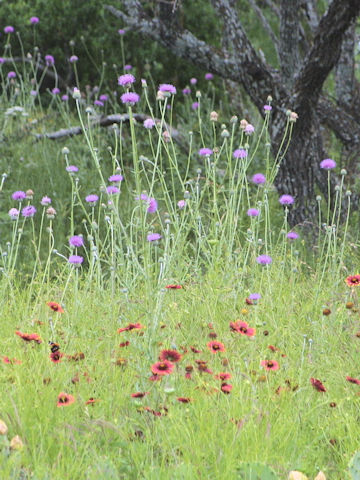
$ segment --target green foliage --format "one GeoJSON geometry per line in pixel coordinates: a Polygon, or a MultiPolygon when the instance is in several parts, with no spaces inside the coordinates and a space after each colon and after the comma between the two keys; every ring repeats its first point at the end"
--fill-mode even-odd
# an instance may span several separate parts
{"type": "Polygon", "coordinates": [[[258,462],[242,462],[238,469],[237,468],[238,474],[237,478],[243,480],[279,480],[273,469],[266,465],[258,462]]]}
{"type": "Polygon", "coordinates": [[[357,451],[354,455],[349,464],[349,469],[352,480],[360,480],[360,451],[357,451]]]}

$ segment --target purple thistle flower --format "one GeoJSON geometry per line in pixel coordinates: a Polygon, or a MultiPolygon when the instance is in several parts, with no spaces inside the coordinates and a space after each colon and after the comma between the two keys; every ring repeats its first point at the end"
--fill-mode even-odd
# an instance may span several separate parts
{"type": "Polygon", "coordinates": [[[255,129],[253,125],[249,124],[247,124],[244,130],[245,135],[249,135],[248,136],[252,135],[255,131],[255,129]]]}
{"type": "Polygon", "coordinates": [[[209,156],[213,154],[213,150],[209,148],[201,148],[198,152],[199,155],[202,156],[209,156]]]}
{"type": "Polygon", "coordinates": [[[79,171],[79,168],[78,167],[73,165],[70,165],[66,167],[66,171],[70,173],[75,173],[79,171]]]}
{"type": "Polygon", "coordinates": [[[247,215],[253,217],[254,217],[258,216],[260,212],[258,211],[260,210],[253,208],[251,208],[247,210],[247,215]]]}
{"type": "Polygon", "coordinates": [[[158,204],[155,198],[151,197],[149,198],[148,199],[148,205],[147,212],[150,213],[154,213],[156,212],[158,208],[158,204]]]}
{"type": "Polygon", "coordinates": [[[119,29],[118,32],[118,34],[122,36],[123,35],[127,32],[123,29],[119,29]]]}
{"type": "Polygon", "coordinates": [[[125,74],[118,77],[118,84],[125,87],[130,87],[135,81],[135,77],[131,74],[125,74]]]}
{"type": "Polygon", "coordinates": [[[214,76],[213,75],[212,73],[206,73],[205,76],[205,80],[209,80],[208,81],[212,80],[214,76]]]}
{"type": "Polygon", "coordinates": [[[21,212],[23,217],[33,217],[37,211],[35,207],[31,205],[27,205],[29,206],[24,207],[21,212]]]}
{"type": "Polygon", "coordinates": [[[187,95],[191,94],[191,89],[187,87],[182,90],[183,95],[187,95]]]}
{"type": "Polygon", "coordinates": [[[155,125],[155,121],[151,118],[148,118],[144,120],[143,125],[144,127],[148,129],[152,129],[155,125]]]}
{"type": "Polygon", "coordinates": [[[104,105],[104,103],[103,102],[99,100],[95,100],[94,103],[95,106],[99,106],[103,107],[104,105]]]}
{"type": "Polygon", "coordinates": [[[163,237],[160,234],[156,233],[152,233],[147,235],[147,241],[150,242],[156,241],[161,239],[163,237]]]}
{"type": "Polygon", "coordinates": [[[30,95],[35,97],[36,95],[37,97],[38,93],[36,90],[31,90],[30,93],[30,95]]]}
{"type": "Polygon", "coordinates": [[[99,100],[103,102],[107,102],[109,98],[107,94],[102,94],[99,96],[99,100]]]}
{"type": "Polygon", "coordinates": [[[193,110],[197,110],[199,107],[199,102],[193,102],[191,106],[191,107],[193,110]]]}
{"type": "Polygon", "coordinates": [[[62,95],[61,100],[65,102],[69,100],[69,96],[67,94],[63,94],[65,95],[62,95]]]}
{"type": "Polygon", "coordinates": [[[295,232],[292,231],[287,234],[287,238],[291,240],[295,240],[299,238],[299,235],[295,232]]]}
{"type": "Polygon", "coordinates": [[[329,158],[327,159],[325,159],[320,162],[320,166],[321,168],[326,170],[330,170],[336,167],[336,162],[333,160],[329,158]]]}
{"type": "Polygon", "coordinates": [[[76,63],[78,60],[78,56],[74,55],[73,55],[69,58],[69,62],[72,63],[76,63]]]}
{"type": "Polygon", "coordinates": [[[236,149],[233,153],[233,157],[237,159],[241,158],[246,158],[247,156],[248,155],[246,150],[244,149],[236,149]]]}
{"type": "Polygon", "coordinates": [[[10,26],[6,26],[4,29],[4,33],[7,34],[15,33],[13,32],[15,31],[14,27],[10,26]]]}
{"type": "Polygon", "coordinates": [[[10,71],[9,73],[8,71],[7,78],[10,79],[16,78],[16,73],[14,71],[10,71]]]}
{"type": "Polygon", "coordinates": [[[60,89],[56,87],[54,87],[51,92],[52,92],[53,95],[56,95],[60,93],[60,89]]]}
{"type": "Polygon", "coordinates": [[[82,256],[74,255],[70,255],[68,261],[69,263],[74,265],[76,266],[80,266],[83,262],[83,258],[82,256]]]}
{"type": "Polygon", "coordinates": [[[294,203],[294,198],[290,195],[285,195],[287,194],[283,195],[279,198],[280,205],[290,205],[294,203]]]}
{"type": "Polygon", "coordinates": [[[250,294],[248,298],[252,300],[259,300],[261,297],[262,296],[258,293],[254,293],[250,294]]]}
{"type": "Polygon", "coordinates": [[[55,60],[53,56],[49,54],[44,56],[46,57],[45,58],[46,66],[53,66],[55,64],[55,60]]]}
{"type": "Polygon", "coordinates": [[[121,182],[123,180],[123,176],[120,174],[115,174],[111,176],[108,179],[108,181],[112,182],[117,183],[121,182]]]}
{"type": "Polygon", "coordinates": [[[132,70],[133,66],[132,68],[132,65],[128,64],[126,65],[124,65],[124,69],[125,71],[129,71],[132,70]]]}
{"type": "Polygon", "coordinates": [[[176,87],[174,85],[170,84],[160,84],[159,88],[159,92],[160,91],[164,93],[172,94],[176,94],[176,87]]]}
{"type": "Polygon", "coordinates": [[[96,203],[99,199],[98,195],[94,194],[89,194],[91,195],[86,196],[86,199],[85,197],[86,202],[91,204],[95,205],[96,203]]]}
{"type": "Polygon", "coordinates": [[[264,105],[264,106],[263,108],[266,113],[271,111],[272,110],[272,106],[270,105],[264,105]]]}
{"type": "Polygon", "coordinates": [[[107,193],[110,195],[118,194],[120,192],[119,188],[113,185],[109,185],[111,186],[107,186],[106,189],[107,193]]]}
{"type": "Polygon", "coordinates": [[[69,241],[69,245],[75,247],[80,247],[84,246],[84,241],[82,235],[75,235],[71,237],[70,237],[69,241]]]}
{"type": "Polygon", "coordinates": [[[260,265],[265,265],[273,263],[272,262],[272,258],[270,256],[266,255],[261,255],[256,258],[257,263],[262,264],[260,265]]]}
{"type": "Polygon", "coordinates": [[[266,178],[263,174],[259,173],[253,175],[252,180],[253,183],[258,185],[263,184],[266,182],[266,178]]]}
{"type": "Polygon", "coordinates": [[[39,23],[39,18],[35,16],[34,16],[30,18],[30,24],[34,25],[39,23]]]}
{"type": "Polygon", "coordinates": [[[21,201],[25,199],[26,197],[26,193],[22,191],[15,191],[12,195],[12,199],[15,200],[21,201]]]}
{"type": "Polygon", "coordinates": [[[46,196],[45,196],[43,197],[42,198],[42,199],[40,203],[44,206],[48,206],[52,201],[50,197],[46,196]]]}
{"type": "Polygon", "coordinates": [[[5,63],[5,59],[2,57],[0,57],[0,65],[1,65],[5,63]]]}
{"type": "Polygon", "coordinates": [[[197,79],[195,78],[191,78],[190,81],[191,86],[192,85],[196,85],[197,83],[197,79]]]}
{"type": "Polygon", "coordinates": [[[186,200],[183,199],[183,200],[178,201],[177,205],[179,209],[183,209],[186,205],[186,200]]]}
{"type": "Polygon", "coordinates": [[[133,92],[128,92],[121,95],[121,100],[123,104],[134,105],[139,101],[139,95],[133,92]]]}
{"type": "Polygon", "coordinates": [[[16,220],[18,218],[19,214],[20,213],[18,209],[14,208],[11,208],[8,213],[8,214],[12,220],[16,220]]]}

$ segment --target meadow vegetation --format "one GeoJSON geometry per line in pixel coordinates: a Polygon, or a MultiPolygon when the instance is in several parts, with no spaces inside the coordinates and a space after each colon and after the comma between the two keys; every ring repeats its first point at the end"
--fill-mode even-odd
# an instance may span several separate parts
{"type": "MultiPolygon", "coordinates": [[[[264,99],[264,115],[244,119],[242,112],[232,112],[227,98],[216,99],[212,75],[189,79],[188,85],[156,84],[148,70],[141,80],[135,68],[121,68],[115,77],[116,89],[84,87],[58,92],[55,60],[46,52],[37,60],[21,63],[0,60],[1,96],[0,124],[1,176],[0,295],[2,328],[0,354],[0,446],[1,478],[38,480],[113,479],[208,479],[304,478],[291,471],[300,471],[309,478],[341,480],[360,477],[348,463],[359,448],[360,371],[359,367],[360,329],[358,295],[358,214],[352,207],[347,171],[338,167],[335,159],[324,159],[320,167],[338,181],[335,198],[316,196],[318,217],[303,225],[288,225],[288,210],[297,208],[297,199],[288,194],[280,196],[272,185],[290,142],[297,113],[289,111],[280,152],[272,156],[268,131],[271,120],[272,98],[264,99]],[[82,126],[82,135],[51,140],[44,134],[77,125],[82,126]],[[99,118],[115,113],[123,116],[107,127],[98,126],[99,118]],[[268,472],[258,476],[244,462],[267,464],[268,472]],[[53,73],[53,86],[42,88],[48,71],[53,73]]],[[[4,58],[11,59],[11,46],[16,32],[6,32],[4,58]]],[[[76,78],[80,60],[73,51],[70,60],[76,78]]],[[[120,44],[126,43],[126,32],[119,32],[120,44]]]]}

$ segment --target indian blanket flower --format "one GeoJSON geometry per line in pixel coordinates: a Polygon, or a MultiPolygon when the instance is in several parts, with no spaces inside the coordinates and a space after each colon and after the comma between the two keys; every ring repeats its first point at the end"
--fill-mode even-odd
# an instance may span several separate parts
{"type": "Polygon", "coordinates": [[[187,397],[177,397],[177,401],[181,403],[189,403],[191,402],[191,398],[187,397]]]}
{"type": "Polygon", "coordinates": [[[355,287],[360,286],[360,275],[358,274],[354,275],[351,275],[346,278],[345,281],[349,287],[355,287]]]}
{"type": "Polygon", "coordinates": [[[47,304],[46,304],[49,308],[55,312],[60,313],[64,313],[64,310],[60,304],[56,302],[47,302],[47,304]]]}
{"type": "Polygon", "coordinates": [[[283,205],[290,205],[294,203],[294,198],[290,195],[284,194],[286,195],[282,195],[279,199],[280,204],[283,205]]]}
{"type": "Polygon", "coordinates": [[[71,237],[70,237],[69,241],[69,245],[75,247],[80,247],[84,246],[84,240],[82,235],[75,235],[71,237]]]}
{"type": "Polygon", "coordinates": [[[85,197],[85,201],[90,204],[95,205],[99,199],[98,195],[95,194],[91,194],[85,197]]]}
{"type": "Polygon", "coordinates": [[[152,118],[148,118],[144,120],[143,125],[146,129],[151,129],[155,126],[155,122],[152,118]]]}
{"type": "Polygon", "coordinates": [[[355,384],[360,385],[360,379],[355,378],[348,376],[346,376],[346,380],[351,383],[355,384]]]}
{"type": "Polygon", "coordinates": [[[20,213],[18,209],[14,208],[11,208],[8,213],[8,214],[12,220],[16,220],[19,216],[20,213]]]}
{"type": "Polygon", "coordinates": [[[39,18],[35,16],[32,16],[30,19],[30,24],[34,25],[39,23],[39,18]]]}
{"type": "Polygon", "coordinates": [[[61,407],[68,406],[75,402],[75,397],[71,395],[64,392],[62,392],[58,395],[57,406],[57,407],[61,407]]]}
{"type": "Polygon", "coordinates": [[[159,92],[160,91],[164,93],[172,94],[176,94],[176,87],[174,85],[170,84],[160,84],[159,88],[159,92]]]}
{"type": "Polygon", "coordinates": [[[21,201],[25,199],[26,197],[26,193],[22,191],[15,191],[12,195],[12,199],[14,200],[21,201]]]}
{"type": "Polygon", "coordinates": [[[56,363],[60,363],[63,357],[64,357],[64,353],[63,353],[59,351],[53,351],[55,352],[51,352],[49,356],[51,361],[51,362],[56,363]]]}
{"type": "Polygon", "coordinates": [[[251,217],[255,217],[259,215],[259,213],[260,213],[258,209],[254,208],[251,208],[247,210],[247,215],[251,217]]]}
{"type": "Polygon", "coordinates": [[[24,333],[18,330],[14,332],[17,335],[24,340],[24,341],[29,342],[33,341],[39,344],[43,342],[42,341],[39,335],[35,333],[30,334],[28,333],[24,333]]]}
{"type": "Polygon", "coordinates": [[[213,353],[222,352],[226,351],[225,347],[223,343],[218,341],[210,341],[212,342],[208,342],[207,345],[208,349],[213,353]]]}
{"type": "Polygon", "coordinates": [[[162,350],[159,355],[159,360],[162,361],[167,360],[173,363],[175,363],[179,362],[182,358],[182,356],[178,351],[169,349],[167,350],[162,350]]]}
{"type": "Polygon", "coordinates": [[[135,392],[137,393],[132,393],[131,396],[133,398],[142,398],[149,394],[151,392],[135,392]]]}
{"type": "Polygon", "coordinates": [[[320,168],[327,170],[330,170],[335,168],[336,166],[336,162],[333,160],[329,158],[327,159],[325,159],[320,162],[320,168]]]}
{"type": "Polygon", "coordinates": [[[249,326],[247,322],[239,320],[238,320],[234,322],[230,322],[230,329],[233,331],[242,335],[247,335],[245,336],[251,337],[255,336],[256,332],[256,329],[249,326]]]}
{"type": "Polygon", "coordinates": [[[90,397],[85,403],[85,405],[93,405],[101,400],[99,399],[95,399],[97,398],[90,397]]]}
{"type": "Polygon", "coordinates": [[[272,370],[275,371],[279,369],[279,364],[277,361],[273,360],[264,360],[262,361],[261,362],[261,366],[262,366],[268,371],[272,370]]]}
{"type": "Polygon", "coordinates": [[[273,263],[272,262],[272,258],[268,255],[264,255],[266,254],[262,255],[261,255],[256,258],[257,263],[262,264],[260,265],[265,265],[273,263]]]}
{"type": "Polygon", "coordinates": [[[78,255],[70,255],[68,259],[68,262],[73,265],[76,266],[80,266],[83,262],[83,257],[78,255]]]}
{"type": "Polygon", "coordinates": [[[118,77],[118,84],[127,88],[128,87],[130,87],[135,81],[135,77],[131,74],[125,74],[118,77]]]}
{"type": "Polygon", "coordinates": [[[252,180],[253,183],[258,185],[265,184],[266,180],[266,178],[262,173],[258,173],[253,175],[252,180]]]}
{"type": "Polygon", "coordinates": [[[233,386],[232,385],[225,382],[224,381],[221,385],[221,391],[226,394],[230,394],[230,393],[233,388],[233,386]]]}
{"type": "Polygon", "coordinates": [[[326,392],[326,389],[322,382],[318,379],[314,378],[310,378],[310,382],[314,388],[318,391],[323,393],[326,392]]]}
{"type": "Polygon", "coordinates": [[[167,375],[171,374],[174,368],[174,364],[167,360],[163,360],[155,363],[151,366],[151,370],[154,375],[161,375],[159,376],[167,375]]]}
{"type": "Polygon", "coordinates": [[[201,148],[198,152],[199,155],[202,156],[209,156],[213,154],[213,150],[209,148],[201,148]]]}
{"type": "Polygon", "coordinates": [[[126,104],[132,106],[136,104],[139,100],[140,98],[138,94],[134,92],[127,92],[121,95],[121,100],[123,104],[126,104]]]}
{"type": "Polygon", "coordinates": [[[223,381],[228,380],[233,376],[230,373],[226,372],[221,372],[218,374],[214,376],[216,377],[214,378],[219,379],[223,381]]]}
{"type": "Polygon", "coordinates": [[[37,211],[35,207],[31,205],[29,205],[23,208],[21,213],[23,217],[33,217],[37,211]]]}
{"type": "Polygon", "coordinates": [[[145,327],[140,323],[130,323],[125,327],[120,328],[116,331],[119,333],[121,333],[125,331],[138,330],[142,329],[145,327]]]}
{"type": "Polygon", "coordinates": [[[178,289],[182,289],[182,286],[177,284],[168,284],[170,285],[166,285],[165,288],[168,289],[173,289],[171,290],[178,289]]]}
{"type": "Polygon", "coordinates": [[[160,234],[156,233],[151,233],[147,235],[147,241],[149,242],[153,242],[161,239],[163,237],[160,234]]]}
{"type": "Polygon", "coordinates": [[[299,236],[296,232],[292,231],[287,233],[286,237],[291,240],[295,240],[299,238],[299,236]]]}
{"type": "Polygon", "coordinates": [[[237,159],[242,159],[247,157],[247,151],[244,149],[236,149],[233,153],[233,157],[237,159]]]}

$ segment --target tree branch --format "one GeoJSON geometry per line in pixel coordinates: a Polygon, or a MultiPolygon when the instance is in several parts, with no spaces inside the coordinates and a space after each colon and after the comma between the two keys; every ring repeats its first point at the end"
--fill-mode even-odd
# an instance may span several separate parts
{"type": "Polygon", "coordinates": [[[279,51],[279,41],[275,34],[266,17],[263,13],[261,9],[257,4],[255,0],[248,0],[249,3],[254,10],[261,22],[264,28],[264,29],[268,34],[270,38],[275,49],[278,60],[280,60],[279,51]]]}
{"type": "Polygon", "coordinates": [[[300,4],[299,0],[281,0],[280,15],[280,59],[283,78],[288,88],[291,88],[295,74],[299,67],[300,62],[299,51],[299,10],[300,4]]]}

